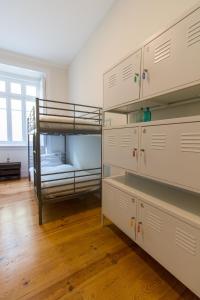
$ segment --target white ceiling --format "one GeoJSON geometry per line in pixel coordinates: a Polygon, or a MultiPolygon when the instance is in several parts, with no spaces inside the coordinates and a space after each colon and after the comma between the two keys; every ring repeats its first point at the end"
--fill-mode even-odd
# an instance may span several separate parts
{"type": "Polygon", "coordinates": [[[24,54],[46,60],[58,64],[67,65],[78,52],[101,21],[108,11],[115,0],[0,0],[0,48],[24,54]]]}

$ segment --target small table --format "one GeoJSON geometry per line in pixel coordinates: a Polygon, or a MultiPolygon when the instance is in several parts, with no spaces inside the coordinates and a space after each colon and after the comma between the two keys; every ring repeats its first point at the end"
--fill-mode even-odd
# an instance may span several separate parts
{"type": "Polygon", "coordinates": [[[6,162],[4,163],[0,163],[0,180],[13,179],[20,179],[21,177],[21,162],[6,162]]]}

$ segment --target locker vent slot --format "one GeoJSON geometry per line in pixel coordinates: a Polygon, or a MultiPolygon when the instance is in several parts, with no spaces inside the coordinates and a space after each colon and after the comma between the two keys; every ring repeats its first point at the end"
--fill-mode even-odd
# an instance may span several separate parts
{"type": "Polygon", "coordinates": [[[128,209],[129,205],[129,199],[125,197],[120,197],[116,200],[118,200],[118,204],[120,209],[123,210],[124,210],[128,209]]]}
{"type": "Polygon", "coordinates": [[[113,74],[109,77],[108,82],[108,88],[112,88],[116,86],[117,82],[117,75],[115,74],[113,74]]]}
{"type": "Polygon", "coordinates": [[[126,66],[122,69],[122,76],[123,80],[127,80],[132,77],[133,77],[133,66],[134,65],[130,64],[126,66]]]}
{"type": "Polygon", "coordinates": [[[163,43],[159,46],[155,48],[154,55],[154,63],[158,63],[170,57],[171,51],[171,40],[169,40],[163,43]]]}
{"type": "Polygon", "coordinates": [[[188,34],[187,38],[188,46],[191,46],[195,44],[200,42],[200,20],[196,22],[190,26],[189,26],[188,30],[188,34]]]}
{"type": "Polygon", "coordinates": [[[175,241],[176,245],[180,247],[189,253],[193,255],[196,255],[197,253],[197,241],[195,237],[191,234],[190,234],[179,228],[176,228],[175,241]]]}
{"type": "Polygon", "coordinates": [[[116,140],[116,136],[108,136],[107,140],[108,146],[109,146],[113,147],[117,145],[116,140]]]}
{"type": "Polygon", "coordinates": [[[200,153],[200,133],[183,133],[181,136],[181,149],[183,152],[187,152],[200,153]]]}
{"type": "Polygon", "coordinates": [[[120,140],[120,147],[128,147],[132,145],[132,136],[129,134],[124,134],[126,135],[121,135],[120,140]]]}
{"type": "Polygon", "coordinates": [[[165,149],[166,143],[166,134],[158,133],[154,133],[156,134],[152,134],[152,139],[151,148],[155,150],[161,150],[165,149]]]}
{"type": "Polygon", "coordinates": [[[154,230],[154,231],[161,232],[162,228],[162,222],[161,218],[157,215],[151,212],[149,212],[147,216],[147,224],[150,228],[154,230]]]}

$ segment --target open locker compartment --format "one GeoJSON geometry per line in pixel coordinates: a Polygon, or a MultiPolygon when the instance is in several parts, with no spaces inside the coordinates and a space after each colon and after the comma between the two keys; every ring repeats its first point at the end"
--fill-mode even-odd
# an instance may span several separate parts
{"type": "Polygon", "coordinates": [[[103,197],[102,214],[108,218],[133,240],[162,265],[200,297],[200,284],[199,286],[200,271],[199,267],[200,261],[200,195],[195,193],[189,192],[134,175],[125,174],[127,175],[103,179],[103,197]],[[124,223],[130,225],[124,229],[124,223]],[[119,220],[123,214],[123,222],[119,220]],[[126,211],[121,209],[126,206],[126,211]]]}

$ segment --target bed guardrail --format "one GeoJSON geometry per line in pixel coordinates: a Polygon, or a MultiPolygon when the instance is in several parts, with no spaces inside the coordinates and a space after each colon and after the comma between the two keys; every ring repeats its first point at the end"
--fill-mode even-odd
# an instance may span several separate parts
{"type": "MultiPolygon", "coordinates": [[[[46,176],[46,177],[54,175],[59,175],[73,174],[73,176],[67,177],[56,178],[54,179],[49,179],[41,180],[42,183],[45,183],[49,182],[58,181],[65,179],[72,179],[88,177],[100,175],[101,177],[101,167],[97,167],[99,168],[81,169],[67,171],[57,172],[46,173],[42,173],[41,176],[42,177],[46,176]],[[83,172],[88,172],[88,174],[82,174],[84,175],[79,174],[79,175],[76,173],[80,173],[83,172]],[[93,174],[92,171],[95,171],[93,174]]],[[[57,184],[56,186],[58,186],[57,184]]]]}
{"type": "MultiPolygon", "coordinates": [[[[83,125],[82,121],[84,121],[84,125],[99,126],[102,124],[102,108],[94,106],[84,105],[80,104],[76,104],[68,102],[63,102],[51,100],[41,99],[37,98],[36,101],[38,101],[39,105],[38,106],[38,112],[36,112],[40,117],[42,116],[57,117],[57,121],[52,121],[54,123],[59,123],[59,118],[62,118],[62,124],[64,124],[63,119],[64,118],[68,118],[67,122],[65,123],[70,124],[83,125]]],[[[51,121],[42,119],[42,122],[51,122],[51,121]]]]}

